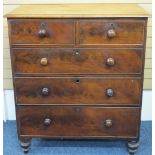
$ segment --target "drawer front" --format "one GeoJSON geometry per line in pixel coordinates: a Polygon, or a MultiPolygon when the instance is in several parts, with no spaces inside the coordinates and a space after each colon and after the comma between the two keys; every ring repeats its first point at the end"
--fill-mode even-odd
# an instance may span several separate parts
{"type": "Polygon", "coordinates": [[[144,20],[137,20],[131,19],[133,20],[128,19],[114,20],[108,19],[110,20],[80,20],[79,23],[79,40],[80,44],[87,45],[91,44],[94,45],[108,44],[112,45],[123,44],[135,44],[142,45],[144,41],[144,32],[145,24],[144,20]]]}
{"type": "Polygon", "coordinates": [[[10,34],[10,40],[12,44],[74,44],[75,36],[74,37],[75,30],[74,21],[72,20],[58,20],[38,19],[16,19],[14,20],[9,20],[10,34]]]}
{"type": "Polygon", "coordinates": [[[92,107],[86,107],[66,106],[62,107],[58,106],[17,106],[17,117],[20,129],[19,130],[20,134],[24,136],[25,135],[45,136],[62,137],[90,137],[116,137],[114,138],[137,137],[138,132],[140,116],[140,108],[114,108],[92,107]]]}
{"type": "Polygon", "coordinates": [[[50,104],[89,104],[94,105],[98,104],[109,105],[134,105],[139,104],[139,99],[141,95],[141,79],[139,78],[134,79],[116,78],[107,79],[105,78],[68,78],[54,77],[52,78],[15,78],[14,80],[17,104],[22,104],[26,105],[31,104],[35,105],[36,104],[43,104],[41,105],[50,104]]]}
{"type": "Polygon", "coordinates": [[[141,49],[71,49],[67,48],[63,49],[59,49],[55,48],[57,49],[13,49],[12,54],[13,52],[13,56],[14,70],[16,74],[52,74],[140,74],[142,71],[143,50],[141,49]]]}

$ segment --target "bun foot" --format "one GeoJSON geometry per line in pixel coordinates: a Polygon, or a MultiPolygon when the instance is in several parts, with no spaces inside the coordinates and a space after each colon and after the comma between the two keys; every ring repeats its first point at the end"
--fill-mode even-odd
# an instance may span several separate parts
{"type": "Polygon", "coordinates": [[[25,154],[28,153],[29,150],[31,145],[31,141],[21,141],[21,143],[20,144],[22,149],[25,154]]]}
{"type": "Polygon", "coordinates": [[[139,145],[139,141],[129,141],[128,144],[128,152],[131,154],[129,155],[133,155],[137,152],[139,145]]]}

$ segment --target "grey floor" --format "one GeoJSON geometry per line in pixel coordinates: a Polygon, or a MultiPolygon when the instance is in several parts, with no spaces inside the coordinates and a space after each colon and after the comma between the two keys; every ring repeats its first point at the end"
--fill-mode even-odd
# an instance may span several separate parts
{"type": "MultiPolygon", "coordinates": [[[[127,149],[125,141],[115,141],[95,140],[51,140],[37,139],[33,139],[32,142],[31,149],[28,154],[29,155],[128,155],[127,149]]],[[[21,148],[20,149],[18,138],[17,139],[16,125],[15,121],[7,121],[4,125],[4,145],[3,143],[4,149],[4,155],[23,155],[21,148]]],[[[141,131],[140,142],[140,146],[136,155],[152,155],[152,122],[150,121],[146,121],[141,123],[141,131]]]]}

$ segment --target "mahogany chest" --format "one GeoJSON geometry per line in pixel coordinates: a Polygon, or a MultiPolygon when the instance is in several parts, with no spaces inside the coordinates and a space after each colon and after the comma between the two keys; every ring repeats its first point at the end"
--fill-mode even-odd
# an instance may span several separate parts
{"type": "Polygon", "coordinates": [[[8,21],[11,59],[15,99],[17,126],[19,139],[24,152],[28,152],[31,139],[36,137],[43,138],[72,138],[77,139],[81,138],[104,139],[124,139],[128,141],[128,147],[129,153],[134,154],[138,148],[141,114],[143,82],[144,64],[146,40],[147,14],[145,11],[136,5],[122,4],[62,4],[60,5],[33,5],[21,6],[11,13],[7,15],[8,21]]]}

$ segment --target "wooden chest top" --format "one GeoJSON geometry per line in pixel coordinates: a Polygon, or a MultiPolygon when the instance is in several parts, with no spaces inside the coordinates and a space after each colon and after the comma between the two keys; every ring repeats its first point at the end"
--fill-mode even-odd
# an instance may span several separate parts
{"type": "Polygon", "coordinates": [[[66,18],[71,17],[76,18],[87,17],[85,18],[92,17],[90,18],[97,17],[148,17],[149,15],[146,11],[137,5],[133,4],[103,4],[98,3],[94,4],[62,4],[34,5],[23,5],[19,7],[10,13],[6,15],[6,17],[11,18],[60,18],[66,18]]]}

